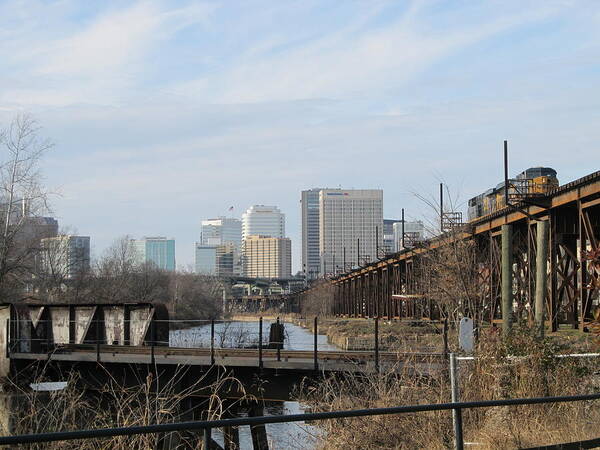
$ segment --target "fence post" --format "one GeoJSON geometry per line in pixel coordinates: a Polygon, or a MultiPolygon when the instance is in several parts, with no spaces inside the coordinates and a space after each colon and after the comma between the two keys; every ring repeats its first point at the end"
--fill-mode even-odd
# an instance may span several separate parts
{"type": "Polygon", "coordinates": [[[375,318],[375,349],[374,347],[375,353],[375,369],[376,373],[379,373],[380,369],[379,364],[379,318],[377,315],[375,318]]]}
{"type": "Polygon", "coordinates": [[[154,365],[155,363],[155,344],[156,338],[155,321],[152,317],[150,327],[151,325],[151,364],[154,365]]]}
{"type": "Polygon", "coordinates": [[[210,446],[211,442],[211,428],[206,427],[208,428],[204,428],[203,435],[203,450],[208,450],[212,447],[210,446]]]}
{"type": "MultiPolygon", "coordinates": [[[[99,319],[97,318],[95,327],[96,331],[96,356],[97,362],[100,362],[100,326],[99,319]]],[[[50,334],[47,328],[47,338],[49,344],[49,338],[50,334]]]]}
{"type": "Polygon", "coordinates": [[[316,315],[314,318],[314,370],[317,371],[318,369],[318,329],[317,331],[318,324],[318,320],[316,315]]]}
{"type": "Polygon", "coordinates": [[[10,319],[7,319],[6,324],[6,358],[10,358],[11,347],[12,343],[11,342],[10,323],[10,319]]]}
{"type": "Polygon", "coordinates": [[[444,317],[443,330],[443,349],[444,356],[445,358],[448,354],[449,350],[448,335],[448,319],[444,317]]]}
{"type": "Polygon", "coordinates": [[[278,316],[276,322],[277,323],[276,330],[277,330],[277,334],[280,338],[278,342],[277,343],[277,362],[281,361],[281,347],[283,344],[282,340],[283,336],[280,332],[280,319],[278,316]]]}
{"type": "Polygon", "coordinates": [[[215,323],[214,319],[211,319],[211,334],[210,349],[211,365],[215,365],[215,351],[214,347],[215,337],[215,323]]]}
{"type": "Polygon", "coordinates": [[[263,325],[263,320],[262,315],[259,319],[259,342],[258,346],[259,360],[259,368],[262,372],[263,366],[262,349],[262,345],[263,325]]]}
{"type": "MultiPolygon", "coordinates": [[[[450,365],[451,401],[455,403],[459,401],[459,389],[458,370],[456,356],[453,352],[449,354],[450,365]]],[[[462,412],[460,408],[455,408],[453,411],[453,422],[455,438],[455,450],[463,450],[462,416],[462,412]]]]}

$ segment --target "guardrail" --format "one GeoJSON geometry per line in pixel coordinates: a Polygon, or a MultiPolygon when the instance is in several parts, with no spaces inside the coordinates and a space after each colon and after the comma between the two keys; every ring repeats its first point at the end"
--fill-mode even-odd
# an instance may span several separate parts
{"type": "MultiPolygon", "coordinates": [[[[204,450],[210,448],[212,429],[226,427],[263,425],[268,424],[348,418],[383,415],[451,410],[460,412],[464,409],[488,407],[527,405],[596,400],[600,399],[600,393],[583,395],[510,399],[481,401],[459,402],[366,409],[311,413],[277,416],[267,416],[236,418],[206,421],[194,421],[141,426],[56,432],[0,437],[0,445],[11,445],[40,443],[72,440],[89,439],[157,433],[162,433],[184,431],[203,431],[204,450]]],[[[590,448],[594,445],[600,445],[600,438],[591,440],[565,444],[574,446],[569,448],[590,448]]],[[[463,449],[462,428],[456,442],[456,449],[463,449]]],[[[554,448],[567,448],[562,444],[558,444],[554,448]]],[[[553,448],[551,445],[537,448],[553,448]]]]}

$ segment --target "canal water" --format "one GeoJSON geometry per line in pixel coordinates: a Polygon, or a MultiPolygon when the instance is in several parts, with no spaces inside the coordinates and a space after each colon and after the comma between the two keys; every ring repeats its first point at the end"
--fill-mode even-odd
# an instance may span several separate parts
{"type": "MultiPolygon", "coordinates": [[[[321,431],[317,428],[303,422],[291,423],[269,424],[266,428],[271,449],[287,449],[308,450],[316,448],[316,440],[321,431]]],[[[215,323],[215,347],[227,348],[252,347],[257,345],[260,335],[258,322],[231,321],[215,323]]],[[[169,345],[175,347],[210,347],[211,335],[210,322],[195,327],[171,331],[169,345]]],[[[285,333],[284,349],[293,350],[314,350],[314,335],[309,330],[288,322],[284,323],[285,333]]],[[[304,406],[294,401],[286,402],[266,402],[264,412],[268,415],[283,415],[298,414],[304,412],[304,406]]],[[[252,442],[249,427],[240,427],[239,433],[240,439],[240,445],[242,449],[252,449],[252,442]]],[[[318,351],[340,350],[335,345],[328,343],[327,336],[317,334],[317,347],[318,351]]],[[[262,337],[263,345],[268,344],[269,329],[272,321],[264,320],[262,337]]],[[[223,445],[223,438],[219,431],[215,431],[215,441],[223,445]]]]}
{"type": "MultiPolygon", "coordinates": [[[[266,426],[267,435],[271,449],[286,449],[309,450],[315,448],[317,439],[321,432],[318,428],[303,422],[291,423],[271,424],[266,426]]],[[[258,343],[259,331],[257,322],[221,322],[215,324],[215,338],[219,347],[232,348],[241,346],[252,347],[258,343]]],[[[211,334],[209,321],[190,328],[170,331],[170,346],[179,347],[210,347],[211,334]]],[[[285,323],[285,339],[284,348],[292,350],[312,350],[314,345],[314,337],[311,332],[299,326],[289,323],[285,323]]],[[[11,394],[0,395],[0,434],[9,434],[13,432],[12,426],[13,416],[21,409],[20,396],[11,394]]],[[[287,402],[266,402],[264,409],[265,415],[282,415],[299,414],[304,412],[305,407],[297,402],[289,401],[287,402]]],[[[63,383],[40,383],[32,387],[34,391],[39,391],[35,395],[47,395],[47,391],[61,391],[67,384],[63,383]]],[[[242,449],[252,449],[252,440],[249,427],[239,427],[239,433],[240,445],[242,449]]],[[[337,350],[335,346],[328,343],[325,335],[317,335],[318,351],[337,350]]],[[[263,344],[268,344],[269,328],[272,322],[265,320],[263,324],[263,344]]],[[[213,434],[215,440],[223,446],[223,437],[220,430],[216,429],[213,434]]]]}
{"type": "MultiPolygon", "coordinates": [[[[261,335],[258,322],[238,321],[215,322],[215,348],[256,348],[261,335]]],[[[169,340],[169,347],[202,348],[210,348],[211,342],[211,331],[210,322],[206,321],[199,325],[177,330],[171,330],[169,340]]],[[[314,350],[314,336],[309,330],[288,322],[284,323],[285,332],[284,349],[291,350],[314,350]]],[[[323,351],[340,350],[336,345],[328,343],[326,335],[317,334],[317,351],[323,351]]],[[[270,326],[274,322],[269,320],[263,320],[262,342],[265,347],[268,343],[270,326]]]]}

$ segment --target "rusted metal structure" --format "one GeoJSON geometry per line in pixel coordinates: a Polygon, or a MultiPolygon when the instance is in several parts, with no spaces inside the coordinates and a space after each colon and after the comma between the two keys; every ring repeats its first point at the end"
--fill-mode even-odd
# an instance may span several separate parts
{"type": "Polygon", "coordinates": [[[162,304],[139,303],[133,304],[59,304],[16,303],[0,305],[0,329],[4,329],[0,336],[0,376],[7,376],[10,371],[10,352],[51,353],[61,346],[80,344],[138,346],[148,345],[148,342],[168,342],[169,330],[167,308],[162,304]]]}
{"type": "MultiPolygon", "coordinates": [[[[518,204],[509,206],[473,221],[452,232],[431,239],[418,248],[408,249],[334,278],[330,281],[335,288],[330,312],[337,316],[436,319],[440,317],[439,307],[425,295],[425,284],[430,281],[419,270],[420,261],[429,252],[455,240],[472,241],[477,249],[481,288],[485,291],[484,318],[489,321],[499,321],[501,266],[500,243],[501,225],[512,224],[513,271],[512,275],[515,312],[517,316],[533,312],[535,287],[536,223],[545,220],[549,222],[548,287],[546,297],[546,321],[554,332],[561,322],[582,328],[599,302],[600,292],[600,184],[600,170],[575,181],[551,190],[546,196],[520,200],[518,204]]],[[[296,293],[294,300],[302,304],[303,300],[311,292],[296,293]]]]}

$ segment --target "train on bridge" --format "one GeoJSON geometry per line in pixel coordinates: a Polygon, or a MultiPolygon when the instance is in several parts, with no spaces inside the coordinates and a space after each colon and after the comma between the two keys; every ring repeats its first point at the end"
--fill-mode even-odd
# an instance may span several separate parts
{"type": "Polygon", "coordinates": [[[326,308],[334,315],[346,317],[383,317],[391,319],[439,319],[443,312],[429,286],[433,283],[431,266],[432,256],[457,242],[468,242],[473,251],[468,258],[478,277],[473,289],[477,296],[477,314],[486,322],[494,324],[502,322],[500,311],[502,284],[502,254],[505,243],[512,273],[513,319],[518,320],[532,320],[536,287],[537,226],[545,221],[548,231],[544,246],[548,253],[545,301],[545,320],[551,330],[556,331],[561,324],[585,330],[595,309],[600,309],[600,170],[559,187],[555,169],[544,167],[534,167],[524,171],[511,181],[508,189],[509,205],[505,201],[503,183],[470,200],[470,221],[419,244],[326,280],[306,290],[289,296],[300,308],[318,299],[321,309],[326,308]],[[510,238],[504,242],[501,233],[504,226],[510,226],[510,238]]]}
{"type": "MultiPolygon", "coordinates": [[[[509,201],[518,201],[529,200],[546,196],[554,189],[558,187],[559,183],[556,170],[548,167],[532,167],[522,172],[514,179],[510,179],[508,189],[509,201]]],[[[468,220],[471,221],[482,217],[502,209],[507,205],[505,197],[505,182],[503,181],[494,188],[489,189],[482,193],[472,198],[468,202],[468,220]]]]}

